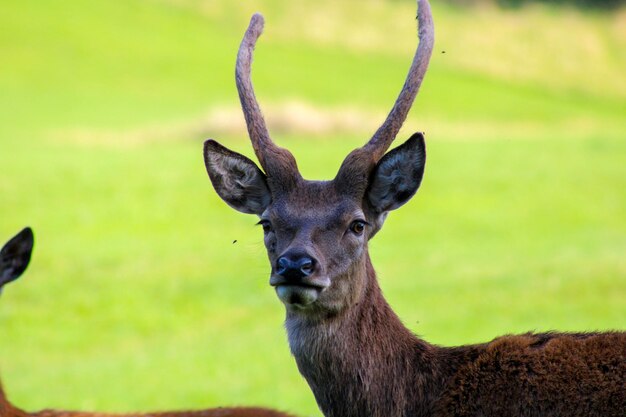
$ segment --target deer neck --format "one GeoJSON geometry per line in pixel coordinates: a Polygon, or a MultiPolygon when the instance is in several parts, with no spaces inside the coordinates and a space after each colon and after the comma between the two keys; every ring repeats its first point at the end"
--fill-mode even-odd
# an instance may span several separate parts
{"type": "Polygon", "coordinates": [[[432,376],[436,373],[433,362],[435,348],[414,336],[401,322],[384,298],[377,282],[370,258],[367,254],[362,272],[365,276],[365,285],[360,298],[352,307],[334,317],[321,320],[309,320],[300,315],[288,313],[286,323],[290,346],[300,371],[310,386],[316,398],[318,405],[326,417],[348,417],[353,416],[390,417],[426,415],[430,407],[430,400],[425,396],[433,394],[440,383],[432,376]]]}

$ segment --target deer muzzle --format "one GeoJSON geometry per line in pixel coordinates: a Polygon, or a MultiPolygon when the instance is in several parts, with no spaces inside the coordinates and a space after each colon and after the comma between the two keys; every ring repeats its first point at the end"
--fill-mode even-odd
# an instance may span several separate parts
{"type": "Polygon", "coordinates": [[[270,279],[270,284],[274,287],[279,298],[284,304],[302,308],[314,303],[318,298],[320,293],[330,285],[330,280],[326,277],[320,277],[315,273],[319,270],[317,261],[313,258],[305,254],[295,253],[282,255],[277,261],[275,269],[270,279]]]}

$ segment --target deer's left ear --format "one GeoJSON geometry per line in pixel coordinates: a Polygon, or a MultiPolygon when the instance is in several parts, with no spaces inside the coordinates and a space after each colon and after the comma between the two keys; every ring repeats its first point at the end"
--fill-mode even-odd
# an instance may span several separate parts
{"type": "Polygon", "coordinates": [[[229,150],[213,140],[207,140],[204,145],[204,158],[207,171],[213,185],[217,193],[226,203],[240,212],[261,215],[271,202],[271,194],[267,184],[266,175],[248,158],[238,153],[229,150]]]}
{"type": "Polygon", "coordinates": [[[415,194],[421,183],[424,171],[426,156],[424,138],[422,133],[416,133],[403,144],[384,155],[375,168],[371,175],[368,189],[366,193],[366,198],[373,211],[379,215],[398,208],[404,204],[415,194]]]}

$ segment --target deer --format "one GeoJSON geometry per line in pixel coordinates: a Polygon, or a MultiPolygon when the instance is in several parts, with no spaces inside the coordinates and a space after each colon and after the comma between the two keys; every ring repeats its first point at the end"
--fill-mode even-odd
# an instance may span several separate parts
{"type": "MultiPolygon", "coordinates": [[[[215,408],[191,411],[175,411],[151,413],[133,413],[119,414],[49,409],[33,412],[27,412],[13,405],[8,399],[0,382],[0,417],[295,417],[289,414],[271,409],[250,407],[215,408]]],[[[0,251],[0,295],[5,285],[19,278],[27,268],[29,264],[34,244],[34,236],[31,228],[26,227],[6,243],[0,251]]]]}
{"type": "Polygon", "coordinates": [[[203,155],[208,176],[218,196],[237,211],[258,216],[270,265],[269,283],[286,309],[285,325],[290,351],[325,417],[489,417],[626,416],[626,331],[578,333],[551,332],[501,336],[485,343],[446,348],[426,342],[407,329],[383,296],[369,255],[368,242],[380,231],[389,213],[412,199],[423,179],[426,157],[424,133],[416,133],[393,150],[386,152],[400,131],[422,83],[433,51],[434,33],[432,14],[428,0],[418,0],[419,42],[405,82],[387,118],[367,142],[347,155],[332,181],[304,180],[290,151],[273,143],[254,92],[250,75],[253,51],[265,25],[261,14],[253,14],[238,51],[235,74],[237,88],[252,147],[260,165],[210,139],[204,142],[203,155]]]}

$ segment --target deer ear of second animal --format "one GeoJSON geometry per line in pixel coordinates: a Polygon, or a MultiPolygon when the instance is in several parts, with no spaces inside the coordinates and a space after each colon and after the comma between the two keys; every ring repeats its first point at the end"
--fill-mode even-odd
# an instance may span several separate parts
{"type": "Polygon", "coordinates": [[[34,243],[34,236],[32,230],[28,227],[26,227],[7,242],[0,251],[0,293],[5,285],[15,280],[21,276],[29,264],[34,243]]]}

